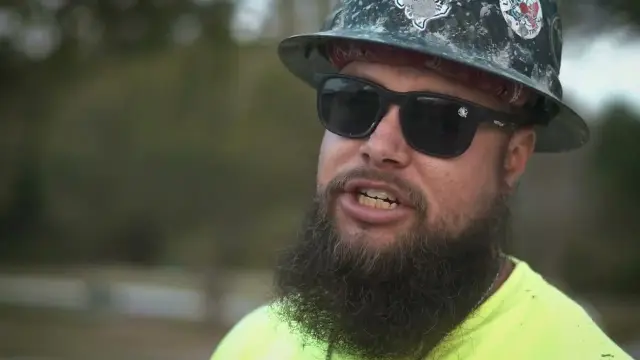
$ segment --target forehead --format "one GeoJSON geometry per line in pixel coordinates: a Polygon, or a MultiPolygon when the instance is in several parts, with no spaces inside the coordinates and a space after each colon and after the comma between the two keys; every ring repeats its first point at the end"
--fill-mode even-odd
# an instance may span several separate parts
{"type": "Polygon", "coordinates": [[[349,64],[356,61],[391,65],[397,67],[406,67],[423,70],[430,70],[446,77],[465,84],[469,87],[475,88],[515,107],[519,107],[525,104],[534,97],[529,90],[514,82],[471,66],[413,50],[404,49],[384,44],[370,43],[359,41],[350,41],[334,40],[325,44],[325,53],[328,59],[335,68],[342,70],[349,64]]]}
{"type": "Polygon", "coordinates": [[[406,66],[398,66],[380,63],[360,61],[355,61],[347,65],[342,69],[341,73],[360,77],[377,83],[388,89],[399,92],[420,91],[424,91],[433,92],[456,97],[476,103],[497,110],[508,110],[509,104],[500,100],[489,94],[478,89],[440,74],[436,71],[425,69],[418,69],[406,66]]]}

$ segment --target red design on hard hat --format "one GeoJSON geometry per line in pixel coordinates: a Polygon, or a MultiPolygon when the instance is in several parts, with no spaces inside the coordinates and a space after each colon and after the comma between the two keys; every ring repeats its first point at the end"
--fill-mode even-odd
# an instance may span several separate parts
{"type": "Polygon", "coordinates": [[[530,8],[525,2],[521,2],[519,5],[520,10],[527,18],[530,24],[534,29],[538,27],[537,26],[536,18],[538,14],[540,8],[540,4],[538,2],[534,2],[530,8]]]}

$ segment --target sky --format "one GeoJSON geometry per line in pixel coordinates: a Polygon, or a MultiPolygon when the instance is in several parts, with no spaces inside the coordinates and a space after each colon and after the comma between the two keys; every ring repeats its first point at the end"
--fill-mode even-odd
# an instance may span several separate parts
{"type": "Polygon", "coordinates": [[[636,35],[632,37],[624,29],[615,32],[603,33],[596,37],[582,50],[576,42],[572,43],[571,38],[564,38],[564,49],[560,75],[561,81],[567,95],[573,97],[580,106],[586,112],[585,116],[596,115],[609,103],[613,100],[622,99],[640,114],[640,36],[636,35]],[[628,41],[634,37],[639,40],[628,41]]]}
{"type": "MultiPolygon", "coordinates": [[[[565,96],[578,106],[577,111],[586,118],[595,119],[613,101],[623,101],[640,115],[640,54],[640,35],[630,33],[630,30],[622,28],[614,31],[603,32],[587,40],[582,33],[565,33],[560,79],[564,88],[565,96]]],[[[264,35],[266,19],[274,0],[239,0],[234,25],[239,40],[250,40],[256,36],[264,35]]]]}

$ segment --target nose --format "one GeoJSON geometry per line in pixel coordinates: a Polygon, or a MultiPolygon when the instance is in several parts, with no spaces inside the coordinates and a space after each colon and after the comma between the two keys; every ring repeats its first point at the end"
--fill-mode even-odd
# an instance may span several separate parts
{"type": "Polygon", "coordinates": [[[399,110],[398,106],[392,106],[384,117],[380,122],[373,133],[362,145],[360,149],[361,156],[366,163],[379,168],[403,168],[409,165],[412,154],[412,150],[406,142],[402,133],[400,121],[399,110]]]}

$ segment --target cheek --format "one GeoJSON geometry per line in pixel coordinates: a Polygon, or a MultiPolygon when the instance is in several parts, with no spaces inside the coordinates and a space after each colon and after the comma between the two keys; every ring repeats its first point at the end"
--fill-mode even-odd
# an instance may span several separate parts
{"type": "Polygon", "coordinates": [[[428,221],[433,224],[445,222],[448,226],[457,228],[462,226],[479,211],[484,207],[484,203],[499,190],[495,158],[483,152],[469,152],[458,158],[446,160],[434,159],[425,159],[420,167],[421,171],[421,177],[426,185],[430,208],[428,221]]]}
{"type": "Polygon", "coordinates": [[[330,181],[339,173],[347,169],[350,163],[356,160],[359,153],[360,141],[349,140],[329,132],[325,131],[320,148],[317,173],[317,180],[318,186],[324,186],[330,181]]]}
{"type": "Polygon", "coordinates": [[[503,165],[503,158],[501,154],[502,145],[505,140],[502,133],[495,131],[480,129],[477,134],[469,150],[455,161],[456,175],[460,182],[464,193],[475,201],[479,201],[485,196],[494,194],[499,190],[500,176],[503,165]]]}
{"type": "Polygon", "coordinates": [[[434,164],[431,168],[425,168],[430,173],[425,176],[425,182],[428,186],[428,198],[430,209],[428,212],[429,222],[450,222],[464,214],[470,214],[473,210],[474,204],[478,198],[482,187],[479,183],[481,182],[480,177],[464,168],[463,167],[451,166],[453,164],[434,164]]]}

